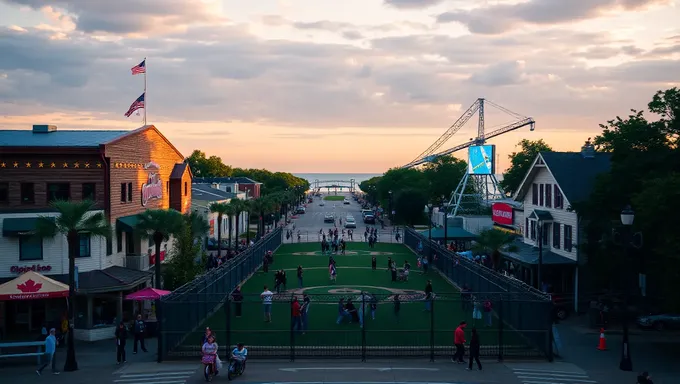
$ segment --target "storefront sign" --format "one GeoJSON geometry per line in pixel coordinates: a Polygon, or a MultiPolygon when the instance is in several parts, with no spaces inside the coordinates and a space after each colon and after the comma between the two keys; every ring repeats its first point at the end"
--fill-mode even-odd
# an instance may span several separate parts
{"type": "MultiPolygon", "coordinates": [[[[155,265],[156,259],[156,255],[149,252],[149,264],[150,266],[155,265]]],[[[160,253],[160,257],[162,263],[165,259],[166,253],[166,251],[162,251],[160,253]]]]}
{"type": "Polygon", "coordinates": [[[16,274],[22,274],[29,271],[32,271],[40,273],[46,272],[50,272],[52,268],[52,267],[48,265],[44,265],[36,264],[37,265],[27,266],[11,266],[10,268],[10,272],[16,274]]]}
{"type": "Polygon", "coordinates": [[[494,203],[492,206],[492,221],[497,224],[509,226],[513,225],[513,218],[514,213],[513,208],[511,205],[504,203],[494,203]]]}
{"type": "Polygon", "coordinates": [[[142,206],[146,206],[150,200],[158,199],[162,199],[163,193],[163,186],[160,177],[159,173],[160,167],[157,163],[150,162],[144,165],[144,169],[148,172],[148,179],[146,183],[142,185],[142,206]]]}

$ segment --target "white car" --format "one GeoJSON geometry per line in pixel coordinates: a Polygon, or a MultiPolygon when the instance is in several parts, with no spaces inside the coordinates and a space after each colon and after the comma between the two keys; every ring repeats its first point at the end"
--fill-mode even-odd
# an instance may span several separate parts
{"type": "Polygon", "coordinates": [[[325,206],[325,204],[323,201],[319,203],[319,206],[325,206]]]}
{"type": "Polygon", "coordinates": [[[344,225],[345,228],[356,228],[356,221],[353,219],[355,218],[347,218],[344,225]]]}

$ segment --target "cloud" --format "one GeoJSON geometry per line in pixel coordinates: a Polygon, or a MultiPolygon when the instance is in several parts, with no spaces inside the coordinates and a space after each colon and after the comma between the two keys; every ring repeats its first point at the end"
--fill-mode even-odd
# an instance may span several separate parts
{"type": "Polygon", "coordinates": [[[544,25],[552,25],[577,21],[594,18],[610,12],[623,11],[627,12],[643,10],[654,5],[666,5],[671,0],[573,0],[569,1],[561,0],[528,0],[528,1],[510,4],[493,4],[468,10],[454,10],[440,14],[436,17],[437,23],[447,23],[456,22],[465,25],[472,33],[485,34],[498,34],[527,24],[544,25]]]}
{"type": "Polygon", "coordinates": [[[37,10],[47,8],[61,10],[73,16],[72,20],[79,31],[118,34],[130,34],[153,33],[186,28],[189,24],[200,23],[212,23],[221,19],[215,15],[215,11],[219,4],[219,0],[145,0],[141,1],[135,0],[102,1],[90,0],[1,0],[7,3],[30,7],[37,10]]]}
{"type": "Polygon", "coordinates": [[[445,0],[384,0],[385,4],[392,7],[402,9],[417,9],[428,8],[442,3],[445,0]]]}

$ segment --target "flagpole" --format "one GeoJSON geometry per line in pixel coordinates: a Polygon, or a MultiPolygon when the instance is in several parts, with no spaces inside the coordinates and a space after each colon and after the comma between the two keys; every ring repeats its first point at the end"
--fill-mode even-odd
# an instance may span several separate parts
{"type": "Polygon", "coordinates": [[[145,56],[144,61],[145,65],[144,78],[144,115],[143,119],[144,121],[144,126],[148,125],[147,124],[147,110],[148,106],[147,89],[147,78],[148,66],[147,59],[145,56]]]}

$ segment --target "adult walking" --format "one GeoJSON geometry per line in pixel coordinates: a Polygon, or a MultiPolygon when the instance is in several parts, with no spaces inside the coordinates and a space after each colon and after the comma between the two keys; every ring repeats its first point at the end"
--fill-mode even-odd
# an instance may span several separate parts
{"type": "Polygon", "coordinates": [[[146,327],[141,315],[138,315],[136,320],[134,324],[134,339],[133,354],[137,354],[138,348],[138,341],[143,352],[148,352],[145,346],[145,335],[146,327]]]}
{"type": "Polygon", "coordinates": [[[454,343],[456,350],[451,362],[464,363],[463,356],[464,358],[465,351],[464,344],[466,343],[464,330],[467,325],[466,321],[461,321],[459,325],[456,329],[454,333],[454,343]]]}
{"type": "Polygon", "coordinates": [[[125,349],[127,337],[127,330],[123,321],[121,321],[116,329],[115,334],[117,350],[117,364],[126,363],[126,353],[125,349]]]}
{"type": "Polygon", "coordinates": [[[56,375],[60,373],[56,368],[56,362],[55,355],[57,343],[56,336],[55,337],[56,332],[55,327],[49,330],[49,335],[45,339],[45,363],[35,372],[39,375],[41,375],[44,368],[51,364],[52,373],[56,375]]]}
{"type": "Polygon", "coordinates": [[[472,370],[473,362],[473,358],[476,362],[479,370],[482,371],[482,366],[479,358],[480,354],[480,342],[478,333],[476,328],[472,328],[471,334],[471,338],[469,346],[469,364],[467,370],[472,370]]]}
{"type": "Polygon", "coordinates": [[[243,295],[241,291],[241,286],[237,285],[235,289],[232,291],[231,298],[234,304],[234,311],[235,317],[240,318],[242,315],[242,309],[243,295]]]}
{"type": "Polygon", "coordinates": [[[303,288],[303,276],[304,272],[302,267],[300,264],[297,269],[298,288],[303,288]]]}

